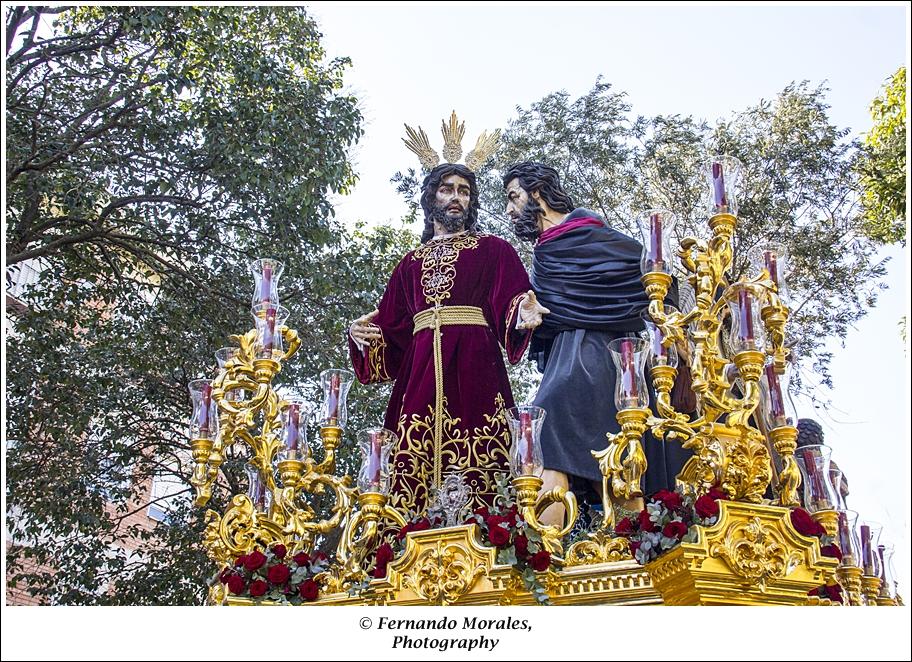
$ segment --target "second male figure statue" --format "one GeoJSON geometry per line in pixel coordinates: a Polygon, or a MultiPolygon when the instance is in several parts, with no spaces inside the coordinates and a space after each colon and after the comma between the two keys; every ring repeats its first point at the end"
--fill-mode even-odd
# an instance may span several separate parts
{"type": "MultiPolygon", "coordinates": [[[[570,197],[561,187],[557,172],[549,166],[528,161],[510,167],[502,179],[507,197],[507,213],[519,238],[535,243],[531,284],[540,301],[550,312],[535,332],[529,352],[544,375],[534,403],[547,411],[541,437],[545,470],[543,491],[558,486],[571,488],[580,496],[600,488],[601,474],[591,451],[603,450],[607,445],[606,433],[619,431],[614,400],[615,371],[607,344],[618,337],[639,332],[645,327],[640,315],[648,306],[648,299],[640,280],[641,243],[607,226],[598,213],[575,207],[570,197]]],[[[678,444],[663,444],[647,436],[643,443],[648,463],[644,489],[647,494],[663,488],[674,489],[674,478],[688,457],[678,444]]],[[[563,506],[552,506],[545,514],[545,523],[560,524],[563,517],[563,506]]],[[[619,505],[637,509],[639,503],[619,505]]]]}

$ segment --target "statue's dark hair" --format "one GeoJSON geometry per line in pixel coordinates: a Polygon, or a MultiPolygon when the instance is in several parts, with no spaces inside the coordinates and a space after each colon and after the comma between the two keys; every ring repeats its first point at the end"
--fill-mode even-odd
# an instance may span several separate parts
{"type": "Polygon", "coordinates": [[[812,419],[802,418],[797,421],[797,426],[798,434],[796,442],[798,447],[813,445],[824,445],[824,433],[820,424],[812,419]]]}
{"type": "Polygon", "coordinates": [[[434,227],[432,215],[436,201],[436,192],[443,178],[450,175],[455,174],[464,178],[469,182],[470,190],[470,198],[465,225],[465,230],[472,231],[476,230],[479,206],[479,192],[475,174],[464,165],[447,163],[438,166],[431,170],[422,183],[420,203],[425,216],[424,223],[424,229],[421,239],[421,243],[425,243],[434,236],[434,227]]]}
{"type": "Polygon", "coordinates": [[[561,187],[558,172],[553,168],[543,164],[529,161],[511,165],[502,178],[504,189],[514,179],[518,179],[521,187],[530,195],[534,191],[538,191],[544,201],[552,210],[562,213],[571,213],[575,208],[573,200],[561,187]]]}

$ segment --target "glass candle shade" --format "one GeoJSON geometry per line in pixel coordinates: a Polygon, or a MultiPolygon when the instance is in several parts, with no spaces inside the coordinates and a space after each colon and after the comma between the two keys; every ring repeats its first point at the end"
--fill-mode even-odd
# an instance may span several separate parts
{"type": "Polygon", "coordinates": [[[622,337],[611,341],[608,346],[616,372],[615,395],[615,403],[618,411],[633,408],[649,408],[649,397],[646,382],[644,376],[644,368],[649,349],[646,341],[638,338],[622,337]]]}
{"type": "Polygon", "coordinates": [[[325,427],[334,426],[344,429],[347,423],[347,396],[354,379],[354,374],[348,370],[340,369],[331,369],[323,371],[319,376],[324,398],[320,413],[320,425],[325,427]]]}
{"type": "Polygon", "coordinates": [[[543,472],[543,459],[540,441],[541,429],[546,416],[546,411],[540,407],[528,405],[520,405],[505,410],[512,440],[510,459],[510,465],[513,476],[541,476],[543,472]]]}
{"type": "Polygon", "coordinates": [[[838,500],[829,477],[831,448],[825,445],[808,445],[796,449],[795,456],[802,475],[802,480],[804,507],[808,512],[813,513],[824,510],[835,510],[838,504],[838,500]]]}
{"type": "Polygon", "coordinates": [[[676,215],[671,211],[664,209],[650,209],[638,215],[637,220],[643,247],[641,258],[641,272],[644,274],[652,272],[660,272],[669,274],[673,273],[673,231],[676,221],[676,215]]]}
{"type": "Polygon", "coordinates": [[[360,431],[358,435],[359,448],[362,458],[357,484],[362,493],[374,493],[389,494],[390,484],[390,455],[398,440],[397,435],[389,430],[377,427],[360,431]]]}
{"type": "Polygon", "coordinates": [[[254,277],[254,290],[252,300],[252,309],[264,304],[279,306],[278,288],[277,284],[283,270],[283,263],[277,260],[269,258],[261,258],[251,262],[250,269],[254,277]]]}

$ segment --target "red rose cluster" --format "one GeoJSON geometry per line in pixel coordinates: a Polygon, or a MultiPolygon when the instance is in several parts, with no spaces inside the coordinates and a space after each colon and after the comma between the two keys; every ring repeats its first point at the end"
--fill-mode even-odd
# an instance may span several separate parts
{"type": "Polygon", "coordinates": [[[319,589],[314,577],[328,567],[328,558],[321,552],[312,556],[304,552],[300,552],[287,559],[288,551],[285,545],[275,544],[262,553],[258,548],[236,559],[233,567],[225,567],[218,576],[219,581],[227,585],[229,592],[234,595],[258,598],[264,596],[282,602],[309,602],[318,599],[319,589]]]}
{"type": "Polygon", "coordinates": [[[649,498],[645,507],[636,518],[623,518],[616,523],[614,530],[616,535],[628,538],[631,551],[637,561],[644,564],[658,557],[661,553],[677,546],[683,539],[693,525],[709,526],[717,521],[719,513],[718,500],[728,498],[727,494],[717,487],[712,487],[708,493],[701,496],[694,501],[690,498],[669,490],[660,490],[649,498]]]}

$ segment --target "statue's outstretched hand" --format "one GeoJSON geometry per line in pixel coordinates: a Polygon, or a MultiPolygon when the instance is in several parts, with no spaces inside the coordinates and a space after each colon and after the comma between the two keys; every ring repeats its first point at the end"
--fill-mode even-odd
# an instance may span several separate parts
{"type": "Polygon", "coordinates": [[[520,320],[516,327],[519,329],[536,329],[542,322],[543,315],[549,314],[550,310],[541,305],[537,300],[535,293],[530,289],[522,299],[520,305],[520,320]]]}
{"type": "Polygon", "coordinates": [[[376,308],[373,311],[355,320],[349,328],[349,334],[353,341],[363,350],[372,340],[383,338],[378,326],[370,322],[380,312],[376,308]]]}

